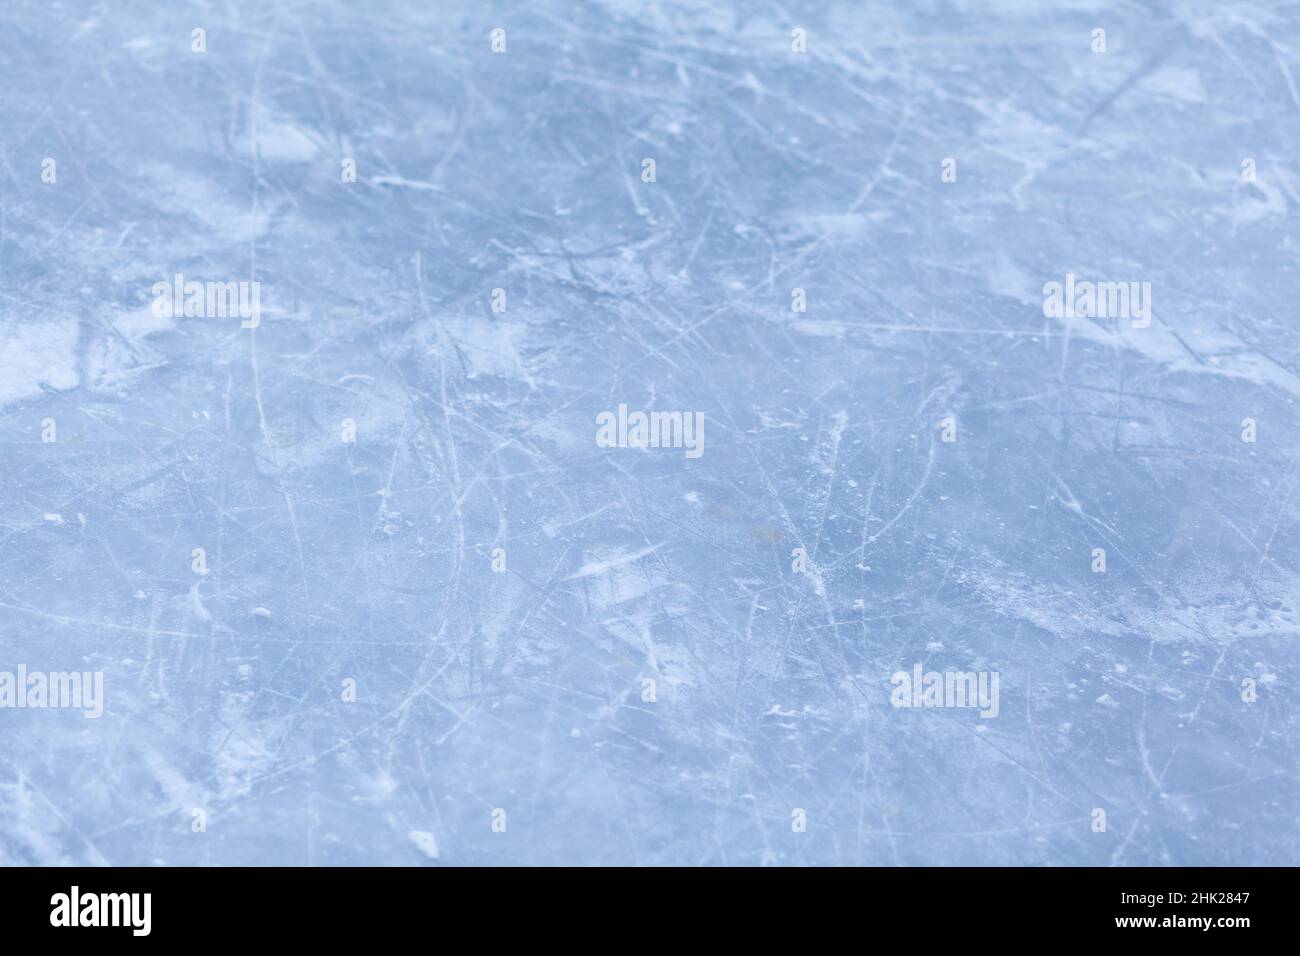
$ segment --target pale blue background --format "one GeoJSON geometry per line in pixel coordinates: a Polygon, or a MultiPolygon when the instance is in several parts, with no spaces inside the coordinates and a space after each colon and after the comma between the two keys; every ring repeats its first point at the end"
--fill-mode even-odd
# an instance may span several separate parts
{"type": "Polygon", "coordinates": [[[0,668],[103,670],[108,702],[98,722],[68,711],[0,711],[0,863],[471,864],[1292,864],[1297,851],[1297,605],[1300,600],[1297,211],[1300,206],[1300,11],[1290,3],[661,2],[390,3],[7,3],[0,24],[0,668]],[[1043,318],[1040,288],[1070,270],[1090,279],[1151,281],[1156,321],[1143,333],[1043,318]],[[1001,715],[890,709],[888,675],[920,660],[927,668],[1000,671],[1001,715]],[[705,413],[705,457],[596,448],[595,414],[618,406],[705,413]],[[262,327],[215,319],[153,320],[148,289],[179,270],[191,278],[262,282],[262,327]],[[816,574],[791,574],[792,548],[809,552],[816,574]],[[955,445],[937,440],[945,414],[960,422],[955,445]],[[1091,548],[1107,548],[1108,574],[1089,573],[1091,548]],[[491,288],[508,289],[508,313],[489,312],[491,288]],[[189,568],[200,545],[212,570],[201,582],[189,568]],[[358,421],[356,446],[338,441],[343,417],[358,421]],[[358,182],[340,183],[341,158],[358,160],[358,182]],[[791,288],[807,289],[808,313],[790,312],[791,288]],[[59,443],[40,443],[42,418],[57,420],[59,443]],[[790,52],[794,26],[808,30],[808,54],[790,52]],[[488,570],[496,546],[508,549],[508,574],[488,570]],[[1259,421],[1256,445],[1239,440],[1243,417],[1259,421]],[[657,159],[657,183],[639,181],[641,158],[657,159]],[[42,158],[57,159],[57,184],[40,182],[42,158]],[[507,54],[488,49],[495,26],[507,28],[507,54]],[[940,182],[942,158],[958,160],[958,182],[940,182]],[[195,26],[207,29],[207,54],[189,52],[195,26]],[[1258,161],[1258,183],[1241,183],[1242,158],[1258,161]],[[193,807],[208,810],[207,833],[190,832],[193,807]],[[1107,29],[1107,53],[1090,51],[1092,28],[1107,29]],[[1108,811],[1108,832],[1091,832],[1092,808],[1108,811]],[[494,807],[508,811],[507,833],[489,829],[494,807]],[[358,703],[339,701],[347,677],[358,681],[358,703]]]}

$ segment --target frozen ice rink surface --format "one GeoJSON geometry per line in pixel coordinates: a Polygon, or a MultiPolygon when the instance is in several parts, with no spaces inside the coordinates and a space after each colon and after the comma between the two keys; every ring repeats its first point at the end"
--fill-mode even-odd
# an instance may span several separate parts
{"type": "Polygon", "coordinates": [[[1296,268],[1300,187],[1300,7],[1293,3],[424,2],[22,3],[0,10],[0,672],[103,674],[103,716],[16,702],[0,710],[0,862],[8,864],[1272,864],[1296,862],[1300,571],[1300,288],[1296,268]],[[620,409],[703,415],[703,449],[601,447],[596,417],[620,409]],[[168,315],[154,289],[175,277],[259,285],[257,326],[231,315],[168,315]],[[969,674],[998,683],[996,708],[901,706],[897,674],[923,674],[969,674]],[[1045,314],[1045,286],[1073,282],[1137,282],[1148,315],[1045,314]]]}

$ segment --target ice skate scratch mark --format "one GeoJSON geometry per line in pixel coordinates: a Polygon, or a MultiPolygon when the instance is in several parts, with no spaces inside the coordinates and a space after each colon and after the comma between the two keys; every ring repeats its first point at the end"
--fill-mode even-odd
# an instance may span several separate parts
{"type": "Polygon", "coordinates": [[[291,529],[296,546],[304,597],[310,600],[310,590],[306,571],[304,550],[296,518],[295,503],[284,483],[284,473],[274,444],[271,440],[265,414],[256,347],[256,329],[251,329],[250,334],[250,361],[253,374],[255,403],[258,411],[260,430],[275,468],[278,488],[285,503],[291,529]]]}
{"type": "Polygon", "coordinates": [[[369,178],[371,184],[381,186],[387,185],[426,191],[442,192],[441,187],[434,184],[412,180],[397,176],[382,175],[369,178]]]}
{"type": "Polygon", "coordinates": [[[860,550],[865,551],[865,548],[873,543],[888,532],[909,510],[926,487],[933,469],[935,458],[934,444],[932,440],[930,447],[925,471],[921,479],[904,505],[884,527],[862,542],[860,550]]]}
{"type": "MultiPolygon", "coordinates": [[[[658,347],[653,347],[630,364],[634,366],[652,358],[665,359],[664,351],[685,337],[692,335],[719,316],[732,310],[749,301],[761,290],[771,287],[780,276],[798,269],[807,260],[821,250],[830,237],[830,233],[824,233],[775,271],[770,271],[767,278],[745,289],[737,296],[709,312],[693,324],[681,329],[658,347]]],[[[909,68],[907,76],[907,88],[902,113],[894,129],[892,138],[874,174],[861,188],[856,198],[848,205],[846,212],[853,213],[862,207],[870,198],[879,182],[890,172],[890,165],[903,135],[909,127],[912,112],[913,76],[909,68]]],[[[840,79],[844,86],[855,96],[870,102],[861,91],[840,79]]],[[[633,200],[639,204],[637,193],[633,191],[633,200]]]]}
{"type": "MultiPolygon", "coordinates": [[[[250,361],[254,384],[255,402],[258,412],[260,429],[276,471],[276,482],[285,503],[290,525],[296,546],[304,597],[310,601],[310,589],[306,571],[304,551],[297,523],[294,501],[284,483],[284,473],[274,444],[271,440],[265,414],[256,349],[256,328],[250,330],[250,361]]],[[[269,38],[263,44],[258,56],[249,98],[250,126],[253,144],[259,142],[260,119],[262,110],[260,96],[263,68],[267,58],[269,45],[269,38]]],[[[260,208],[260,147],[253,152],[253,185],[251,203],[251,214],[256,215],[260,208]]],[[[257,256],[257,235],[249,237],[249,276],[256,278],[257,256]]]]}
{"type": "MultiPolygon", "coordinates": [[[[110,862],[91,838],[81,830],[74,820],[68,818],[37,784],[28,778],[24,771],[6,756],[5,762],[15,769],[16,775],[15,783],[11,785],[6,784],[5,789],[13,790],[15,794],[13,804],[18,809],[17,832],[37,833],[34,822],[30,821],[32,806],[32,801],[25,791],[31,790],[46,804],[60,823],[79,838],[90,852],[93,866],[110,866],[110,862]]],[[[29,845],[33,845],[29,839],[29,845]]]]}
{"type": "Polygon", "coordinates": [[[1086,134],[1089,127],[1095,118],[1109,110],[1118,99],[1132,89],[1144,78],[1155,70],[1172,51],[1172,46],[1167,46],[1149,58],[1123,81],[1114,91],[1107,96],[1088,113],[1083,121],[1080,132],[1086,134]]]}

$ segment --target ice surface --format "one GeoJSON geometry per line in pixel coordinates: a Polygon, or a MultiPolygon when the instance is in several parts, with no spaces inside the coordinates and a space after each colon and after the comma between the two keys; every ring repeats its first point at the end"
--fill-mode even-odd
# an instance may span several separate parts
{"type": "Polygon", "coordinates": [[[1300,6],[1282,3],[684,2],[8,3],[0,20],[0,670],[103,672],[104,716],[68,709],[0,708],[0,862],[11,864],[1294,864],[1299,841],[1297,609],[1300,605],[1300,349],[1296,214],[1300,206],[1300,6]],[[915,667],[1000,675],[999,711],[893,707],[891,676],[915,667]],[[704,414],[704,453],[598,446],[596,416],[627,409],[704,414]],[[1066,278],[1151,283],[1152,321],[1044,315],[1044,285],[1066,278]],[[178,274],[199,282],[260,282],[260,322],[156,313],[153,286],[178,274]]]}

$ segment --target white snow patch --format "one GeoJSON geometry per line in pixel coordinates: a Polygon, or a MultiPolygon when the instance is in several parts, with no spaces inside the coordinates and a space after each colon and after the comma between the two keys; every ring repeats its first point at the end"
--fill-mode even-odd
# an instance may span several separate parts
{"type": "Polygon", "coordinates": [[[580,567],[578,571],[569,576],[566,580],[570,580],[603,574],[614,568],[634,562],[645,556],[654,552],[661,545],[656,545],[633,553],[616,551],[608,557],[598,560],[589,561],[580,567]]]}
{"type": "Polygon", "coordinates": [[[75,318],[69,317],[53,321],[27,322],[10,321],[0,328],[0,406],[41,396],[46,388],[65,390],[75,388],[79,383],[76,358],[76,352],[79,335],[79,321],[75,318]]]}
{"type": "Polygon", "coordinates": [[[264,161],[291,163],[308,162],[314,159],[319,151],[316,143],[309,134],[288,122],[271,120],[258,123],[255,137],[250,138],[251,151],[264,161]]]}
{"type": "Polygon", "coordinates": [[[438,844],[434,835],[427,831],[412,830],[408,833],[408,837],[417,848],[429,859],[438,860],[440,853],[438,844]]]}
{"type": "Polygon", "coordinates": [[[147,336],[169,330],[175,326],[175,320],[168,316],[160,317],[154,314],[152,305],[134,311],[122,313],[112,321],[117,331],[134,344],[139,342],[147,336]]]}

